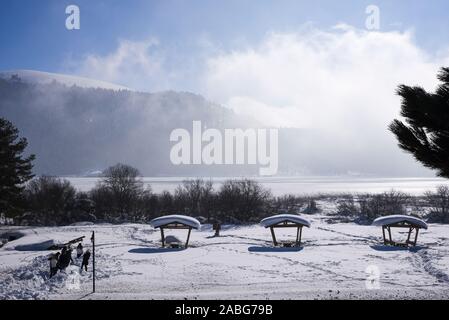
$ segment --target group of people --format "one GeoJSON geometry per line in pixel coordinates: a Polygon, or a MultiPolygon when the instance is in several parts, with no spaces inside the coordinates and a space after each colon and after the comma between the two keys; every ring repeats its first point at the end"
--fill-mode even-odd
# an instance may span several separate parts
{"type": "MultiPolygon", "coordinates": [[[[71,245],[69,244],[63,247],[61,251],[51,255],[49,259],[50,263],[50,278],[54,276],[60,270],[65,270],[69,265],[74,263],[72,256],[73,249],[71,245]]],[[[79,259],[82,257],[82,261],[80,269],[80,272],[82,272],[83,268],[87,271],[87,268],[91,254],[88,248],[85,252],[82,243],[79,243],[76,249],[76,258],[79,259]]]]}

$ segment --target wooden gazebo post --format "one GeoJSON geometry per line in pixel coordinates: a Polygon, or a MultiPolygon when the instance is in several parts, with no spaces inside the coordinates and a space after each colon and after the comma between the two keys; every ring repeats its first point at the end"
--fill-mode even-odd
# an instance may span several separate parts
{"type": "MultiPolygon", "coordinates": [[[[413,230],[412,226],[411,228],[410,226],[407,239],[406,243],[410,243],[411,234],[413,230]]],[[[417,240],[415,237],[415,242],[416,244],[416,240],[417,240]]]]}
{"type": "Polygon", "coordinates": [[[273,226],[271,226],[270,229],[274,245],[275,246],[277,246],[277,242],[273,226]]]}
{"type": "Polygon", "coordinates": [[[389,242],[392,243],[393,243],[391,231],[391,229],[389,225],[387,228],[389,236],[389,242]]]}
{"type": "Polygon", "coordinates": [[[297,231],[296,244],[297,246],[301,246],[302,230],[302,226],[300,226],[298,225],[297,231]]]}
{"type": "Polygon", "coordinates": [[[188,245],[189,241],[192,228],[190,227],[189,226],[187,239],[185,244],[185,248],[188,248],[188,245]]]}
{"type": "Polygon", "coordinates": [[[419,228],[415,228],[415,232],[416,232],[415,236],[415,240],[414,241],[413,246],[416,246],[418,236],[419,228]]]}
{"type": "Polygon", "coordinates": [[[161,240],[163,249],[165,246],[165,241],[164,228],[162,227],[160,227],[161,235],[161,240]]]}

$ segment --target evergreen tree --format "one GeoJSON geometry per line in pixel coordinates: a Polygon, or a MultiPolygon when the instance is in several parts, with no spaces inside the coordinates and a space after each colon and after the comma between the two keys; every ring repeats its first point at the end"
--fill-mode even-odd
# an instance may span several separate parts
{"type": "Polygon", "coordinates": [[[389,128],[396,136],[399,142],[399,147],[407,152],[412,154],[417,161],[421,162],[424,166],[437,171],[438,176],[449,178],[449,68],[443,68],[437,77],[442,83],[437,89],[435,93],[426,92],[422,87],[411,87],[403,85],[399,86],[397,93],[402,99],[401,112],[401,116],[405,118],[405,123],[395,119],[390,125],[389,128]]]}
{"type": "Polygon", "coordinates": [[[17,128],[10,122],[4,118],[0,118],[0,214],[8,215],[17,211],[18,202],[25,183],[33,177],[32,170],[32,162],[35,158],[34,154],[24,158],[23,153],[28,144],[26,138],[19,138],[19,133],[17,128]]]}

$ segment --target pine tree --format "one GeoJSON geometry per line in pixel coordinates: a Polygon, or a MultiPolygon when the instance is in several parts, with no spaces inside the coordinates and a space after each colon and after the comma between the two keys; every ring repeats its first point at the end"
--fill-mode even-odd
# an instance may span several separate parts
{"type": "Polygon", "coordinates": [[[17,204],[25,183],[33,177],[32,170],[32,162],[35,158],[34,154],[27,157],[22,155],[28,144],[26,138],[19,138],[19,131],[13,124],[4,118],[0,118],[0,214],[9,214],[17,211],[17,204]]]}
{"type": "Polygon", "coordinates": [[[437,78],[442,82],[435,93],[429,93],[420,87],[411,87],[403,85],[399,86],[397,93],[402,99],[401,112],[401,116],[405,118],[405,123],[395,119],[388,128],[396,135],[400,148],[413,155],[415,159],[423,164],[424,166],[437,171],[437,175],[441,177],[449,178],[449,68],[442,68],[437,78]]]}

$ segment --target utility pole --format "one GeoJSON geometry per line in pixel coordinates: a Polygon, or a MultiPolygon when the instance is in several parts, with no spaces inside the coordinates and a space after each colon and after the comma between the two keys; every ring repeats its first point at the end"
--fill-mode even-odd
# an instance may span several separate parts
{"type": "Polygon", "coordinates": [[[92,244],[93,264],[93,293],[95,293],[95,231],[92,231],[92,235],[91,238],[92,244]]]}

